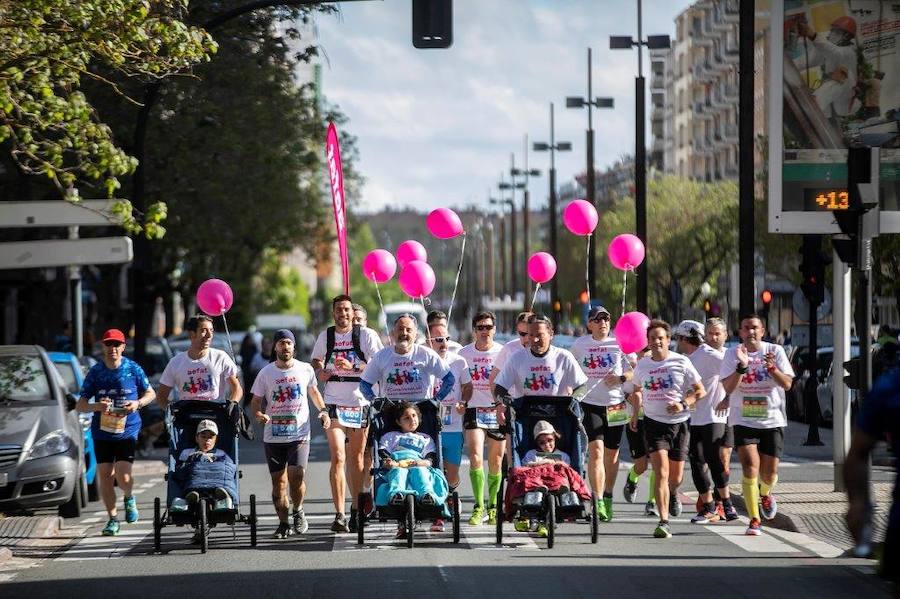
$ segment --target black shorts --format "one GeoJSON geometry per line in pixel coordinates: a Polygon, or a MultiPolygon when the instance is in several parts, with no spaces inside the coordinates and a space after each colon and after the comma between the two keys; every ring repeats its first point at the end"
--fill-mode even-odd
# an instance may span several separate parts
{"type": "Polygon", "coordinates": [[[283,443],[264,443],[265,454],[270,474],[283,471],[287,466],[300,467],[306,468],[309,456],[310,446],[308,441],[294,441],[283,443]]]}
{"type": "Polygon", "coordinates": [[[726,424],[724,437],[722,443],[723,447],[732,448],[734,447],[734,430],[733,426],[726,424]]]}
{"type": "Polygon", "coordinates": [[[485,429],[477,425],[476,418],[476,408],[466,408],[463,418],[463,426],[464,430],[480,429],[485,431],[486,435],[490,438],[499,441],[501,441],[505,439],[508,428],[505,426],[499,426],[495,429],[485,429]]]}
{"type": "Polygon", "coordinates": [[[784,428],[782,427],[763,429],[748,427],[740,425],[734,425],[734,446],[738,447],[752,445],[757,445],[757,449],[760,454],[777,458],[781,457],[784,447],[784,428]]]}
{"type": "Polygon", "coordinates": [[[669,459],[673,461],[685,461],[688,455],[690,436],[689,421],[673,424],[662,423],[645,416],[644,421],[644,438],[649,453],[667,449],[669,459]]]}
{"type": "Polygon", "coordinates": [[[134,462],[137,443],[137,439],[108,440],[94,439],[94,447],[97,463],[134,462]]]}
{"type": "Polygon", "coordinates": [[[604,442],[604,446],[610,449],[616,450],[620,447],[623,429],[627,427],[627,424],[610,426],[607,417],[607,408],[604,406],[598,406],[584,403],[582,407],[584,414],[583,419],[583,423],[587,436],[589,442],[600,440],[604,442]]]}
{"type": "Polygon", "coordinates": [[[644,419],[638,419],[637,431],[632,431],[629,425],[624,426],[625,432],[629,447],[629,452],[632,460],[636,460],[647,456],[647,447],[644,438],[644,419]]]}

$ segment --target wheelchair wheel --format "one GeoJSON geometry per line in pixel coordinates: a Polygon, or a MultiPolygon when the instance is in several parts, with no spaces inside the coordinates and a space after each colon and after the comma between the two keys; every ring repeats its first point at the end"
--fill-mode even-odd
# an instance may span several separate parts
{"type": "MultiPolygon", "coordinates": [[[[366,515],[363,509],[358,509],[356,514],[357,522],[357,541],[358,545],[364,545],[364,531],[366,515]]],[[[365,505],[366,493],[359,493],[357,505],[361,508],[365,505]]]]}
{"type": "Polygon", "coordinates": [[[161,531],[162,527],[161,506],[161,501],[159,497],[154,497],[154,516],[153,520],[154,540],[154,548],[155,552],[161,552],[161,531]]]}
{"type": "Polygon", "coordinates": [[[589,514],[590,519],[591,541],[592,545],[598,543],[599,524],[599,520],[597,504],[596,494],[592,492],[590,502],[591,500],[591,506],[589,514]]]}
{"type": "Polygon", "coordinates": [[[407,545],[408,549],[414,547],[414,527],[416,522],[415,513],[415,498],[413,494],[407,495],[405,500],[406,504],[406,513],[407,545]]]}
{"type": "Polygon", "coordinates": [[[546,524],[548,532],[547,540],[548,548],[549,549],[553,548],[555,539],[556,515],[556,501],[554,496],[550,494],[547,494],[546,499],[547,503],[546,518],[546,524]]]}
{"type": "Polygon", "coordinates": [[[496,511],[496,542],[498,545],[502,543],[503,533],[502,526],[503,528],[503,522],[505,517],[503,512],[504,482],[504,478],[501,478],[500,485],[497,496],[495,499],[496,511]]]}
{"type": "Polygon", "coordinates": [[[453,537],[453,543],[460,543],[460,514],[459,497],[458,492],[454,491],[452,494],[451,499],[453,503],[452,515],[453,519],[452,525],[453,537]]]}
{"type": "Polygon", "coordinates": [[[257,546],[257,519],[256,496],[255,494],[251,494],[249,498],[250,504],[250,508],[248,520],[250,526],[251,540],[251,546],[253,547],[257,546]]]}
{"type": "Polygon", "coordinates": [[[208,537],[209,531],[207,510],[208,506],[206,498],[201,498],[198,506],[199,518],[199,528],[201,543],[201,553],[205,554],[208,550],[208,537]]]}

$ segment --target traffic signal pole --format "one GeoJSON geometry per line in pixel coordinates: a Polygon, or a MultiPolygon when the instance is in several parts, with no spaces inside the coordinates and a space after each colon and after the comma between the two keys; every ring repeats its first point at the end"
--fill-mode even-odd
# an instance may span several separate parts
{"type": "Polygon", "coordinates": [[[850,346],[851,272],[849,266],[842,261],[836,250],[834,250],[833,261],[833,334],[834,342],[832,387],[833,401],[833,441],[834,489],[837,493],[846,491],[844,480],[844,466],[850,443],[851,415],[850,390],[840,375],[843,371],[843,364],[850,359],[850,346]]]}

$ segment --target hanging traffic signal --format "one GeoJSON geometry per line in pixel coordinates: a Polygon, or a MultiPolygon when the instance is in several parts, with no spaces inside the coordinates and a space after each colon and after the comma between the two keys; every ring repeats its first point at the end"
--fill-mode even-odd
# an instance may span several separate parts
{"type": "Polygon", "coordinates": [[[703,308],[707,319],[711,317],[712,308],[712,304],[710,299],[708,298],[704,300],[703,308]]]}
{"type": "Polygon", "coordinates": [[[763,301],[764,306],[768,306],[771,302],[773,298],[773,296],[770,290],[767,289],[762,292],[761,297],[762,303],[763,301]]]}
{"type": "Polygon", "coordinates": [[[588,301],[589,295],[588,297],[588,292],[584,289],[579,295],[579,300],[582,304],[586,304],[588,301]]]}
{"type": "Polygon", "coordinates": [[[414,47],[421,49],[438,48],[449,48],[452,44],[453,39],[452,30],[452,0],[412,0],[412,34],[414,47]]]}
{"type": "Polygon", "coordinates": [[[801,291],[811,304],[820,304],[824,302],[824,295],[825,267],[830,259],[821,251],[821,235],[804,235],[801,250],[802,258],[800,269],[802,277],[801,286],[801,291]]]}

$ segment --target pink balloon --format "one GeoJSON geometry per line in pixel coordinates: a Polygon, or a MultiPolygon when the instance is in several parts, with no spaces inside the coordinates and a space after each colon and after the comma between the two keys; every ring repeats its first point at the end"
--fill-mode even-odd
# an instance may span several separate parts
{"type": "Polygon", "coordinates": [[[614,329],[614,334],[621,350],[626,353],[631,353],[639,351],[646,347],[648,343],[647,338],[647,329],[650,323],[650,319],[644,314],[636,311],[624,314],[617,322],[614,329]]]}
{"type": "Polygon", "coordinates": [[[542,284],[552,279],[556,272],[557,268],[556,262],[552,255],[546,252],[537,252],[530,257],[527,264],[527,269],[529,277],[536,283],[542,284]]]}
{"type": "Polygon", "coordinates": [[[376,249],[369,252],[365,257],[362,264],[362,269],[364,276],[370,280],[380,284],[387,282],[394,276],[397,268],[397,263],[394,257],[389,251],[382,249],[376,249]]]}
{"type": "Polygon", "coordinates": [[[401,243],[397,248],[396,255],[398,264],[402,270],[407,263],[416,260],[425,262],[427,259],[427,253],[423,245],[417,241],[413,240],[408,240],[401,243]]]}
{"type": "Polygon", "coordinates": [[[401,288],[406,294],[413,298],[416,298],[428,296],[434,289],[436,280],[434,271],[426,262],[419,260],[412,260],[402,267],[398,280],[401,288]]]}
{"type": "Polygon", "coordinates": [[[565,225],[574,235],[585,236],[592,234],[597,225],[599,220],[599,216],[594,206],[589,201],[579,199],[573,201],[566,206],[563,213],[563,220],[565,225]]]}
{"type": "Polygon", "coordinates": [[[608,247],[608,256],[613,266],[620,270],[627,270],[636,268],[643,262],[645,255],[645,249],[643,243],[637,236],[630,234],[622,234],[615,237],[610,243],[608,247]]]}
{"type": "Polygon", "coordinates": [[[459,216],[454,211],[447,208],[438,208],[431,212],[426,219],[426,225],[432,235],[439,239],[451,239],[465,232],[459,216]]]}
{"type": "Polygon", "coordinates": [[[230,309],[233,303],[233,294],[231,288],[225,281],[218,279],[209,279],[201,284],[198,289],[196,295],[196,300],[198,305],[203,312],[211,316],[218,316],[222,315],[230,309]]]}

